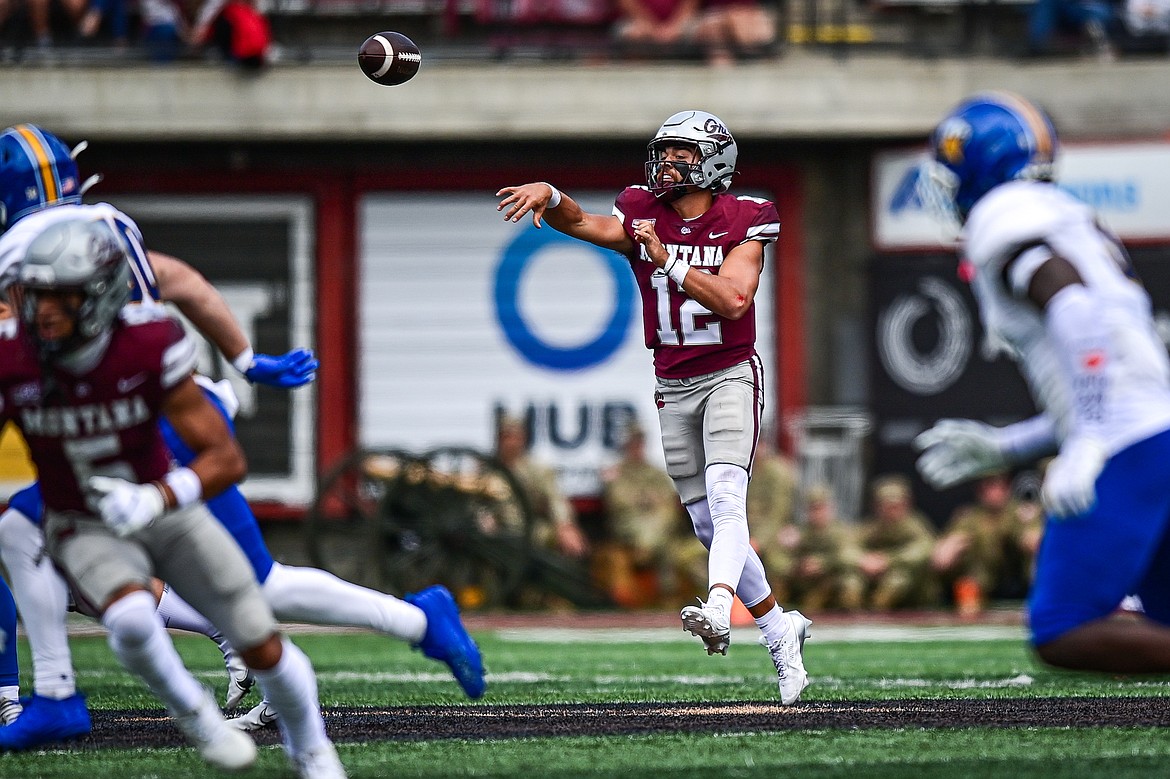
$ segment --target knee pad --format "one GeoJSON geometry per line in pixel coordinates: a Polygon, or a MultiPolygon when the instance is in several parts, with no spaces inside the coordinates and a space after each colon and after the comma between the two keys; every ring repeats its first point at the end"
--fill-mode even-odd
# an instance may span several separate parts
{"type": "Polygon", "coordinates": [[[155,600],[147,591],[136,591],[119,599],[107,608],[101,618],[102,623],[110,632],[110,640],[126,647],[143,646],[161,626],[155,611],[155,600]]]}
{"type": "Polygon", "coordinates": [[[706,470],[706,482],[712,520],[715,525],[725,521],[742,521],[746,526],[746,498],[748,479],[747,471],[739,466],[719,463],[709,466],[706,470]]]}

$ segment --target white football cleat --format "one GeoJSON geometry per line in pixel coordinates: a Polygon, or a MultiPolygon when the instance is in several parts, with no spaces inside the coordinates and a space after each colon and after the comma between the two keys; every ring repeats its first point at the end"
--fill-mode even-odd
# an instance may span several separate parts
{"type": "Polygon", "coordinates": [[[700,600],[700,606],[685,606],[680,614],[684,630],[702,639],[708,655],[717,654],[726,655],[730,641],[730,609],[708,603],[704,605],[700,600]]]}
{"type": "Polygon", "coordinates": [[[249,732],[276,725],[278,720],[278,715],[276,711],[267,700],[263,700],[245,714],[238,717],[227,720],[228,725],[240,731],[249,732]]]}
{"type": "Polygon", "coordinates": [[[291,758],[298,775],[301,779],[347,779],[347,773],[337,754],[336,750],[330,742],[314,750],[298,754],[291,758]]]}
{"type": "Polygon", "coordinates": [[[778,685],[782,705],[788,706],[798,702],[803,691],[810,684],[803,662],[802,652],[805,640],[811,635],[810,628],[812,622],[798,611],[790,611],[783,614],[790,624],[790,631],[782,638],[768,645],[762,636],[761,643],[766,644],[771,656],[778,675],[778,685]]]}
{"type": "Polygon", "coordinates": [[[175,716],[177,726],[208,763],[222,770],[233,771],[245,769],[256,761],[257,749],[252,739],[243,732],[228,725],[211,695],[205,691],[203,700],[197,708],[192,711],[175,716]]]}
{"type": "Polygon", "coordinates": [[[230,651],[224,658],[226,667],[229,673],[229,685],[225,698],[225,708],[229,710],[237,708],[241,702],[255,686],[256,682],[253,673],[237,654],[230,651]]]}

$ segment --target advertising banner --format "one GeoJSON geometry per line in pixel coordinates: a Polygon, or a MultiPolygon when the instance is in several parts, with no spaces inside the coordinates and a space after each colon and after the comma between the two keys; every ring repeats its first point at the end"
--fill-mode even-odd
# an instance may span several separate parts
{"type": "MultiPolygon", "coordinates": [[[[411,193],[367,195],[360,204],[359,433],[362,445],[424,451],[438,446],[462,445],[492,452],[496,419],[503,412],[525,419],[534,456],[556,467],[565,494],[584,498],[599,494],[599,469],[615,461],[625,425],[635,418],[649,434],[648,454],[661,464],[651,356],[644,344],[640,305],[629,264],[622,256],[567,237],[549,227],[536,229],[528,217],[515,224],[503,222],[492,198],[481,195],[411,193]]],[[[774,364],[774,323],[770,261],[757,298],[757,344],[767,372],[774,364]]],[[[615,193],[573,193],[575,199],[593,213],[610,213],[615,193]]],[[[768,375],[768,401],[775,399],[773,379],[768,375]]]]}
{"type": "MultiPolygon", "coordinates": [[[[1142,143],[1136,144],[1084,145],[1063,145],[1057,163],[1057,179],[1062,187],[1096,208],[1103,221],[1123,239],[1134,241],[1170,239],[1170,143],[1142,143]]],[[[945,229],[924,202],[919,184],[925,153],[920,149],[881,152],[875,157],[872,188],[873,242],[878,250],[896,250],[938,247],[952,243],[956,231],[945,229]]]]}

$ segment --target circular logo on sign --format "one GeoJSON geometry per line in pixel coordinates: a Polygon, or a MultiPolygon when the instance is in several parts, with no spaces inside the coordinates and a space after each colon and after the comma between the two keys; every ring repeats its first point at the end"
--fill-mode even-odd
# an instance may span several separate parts
{"type": "MultiPolygon", "coordinates": [[[[532,363],[554,370],[571,371],[594,366],[609,358],[623,343],[631,320],[636,290],[628,262],[617,253],[599,248],[552,230],[539,230],[531,227],[520,233],[504,251],[495,275],[494,296],[497,319],[509,343],[532,363]],[[615,290],[611,316],[596,336],[577,345],[561,346],[549,343],[534,332],[521,309],[519,293],[523,276],[542,251],[557,243],[570,243],[577,247],[586,247],[593,250],[613,277],[615,290]]],[[[565,272],[576,272],[568,267],[565,272]]]]}
{"type": "Polygon", "coordinates": [[[919,280],[917,292],[899,296],[880,314],[878,325],[877,342],[879,357],[888,375],[903,389],[918,395],[934,395],[944,390],[957,380],[965,368],[972,352],[972,321],[966,304],[954,288],[937,278],[928,277],[919,280]],[[914,330],[921,325],[930,326],[929,318],[933,320],[937,335],[933,347],[925,349],[916,341],[914,330]]]}

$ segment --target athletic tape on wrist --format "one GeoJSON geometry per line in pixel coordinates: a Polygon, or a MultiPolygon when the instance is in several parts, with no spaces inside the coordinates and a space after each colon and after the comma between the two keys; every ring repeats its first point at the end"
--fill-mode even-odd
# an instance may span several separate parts
{"type": "Polygon", "coordinates": [[[562,193],[554,186],[547,182],[541,182],[550,188],[551,194],[548,202],[546,208],[550,209],[554,209],[558,207],[562,200],[562,193]]]}
{"type": "Polygon", "coordinates": [[[244,374],[252,367],[255,356],[253,348],[249,347],[232,360],[232,364],[239,373],[244,374]]]}
{"type": "Polygon", "coordinates": [[[175,498],[176,508],[182,508],[196,502],[202,497],[203,489],[202,484],[197,474],[188,467],[182,467],[168,473],[164,478],[165,483],[169,486],[175,498]]]}
{"type": "Polygon", "coordinates": [[[681,289],[683,281],[690,270],[690,265],[676,257],[668,262],[664,270],[669,277],[677,283],[681,289]]]}

